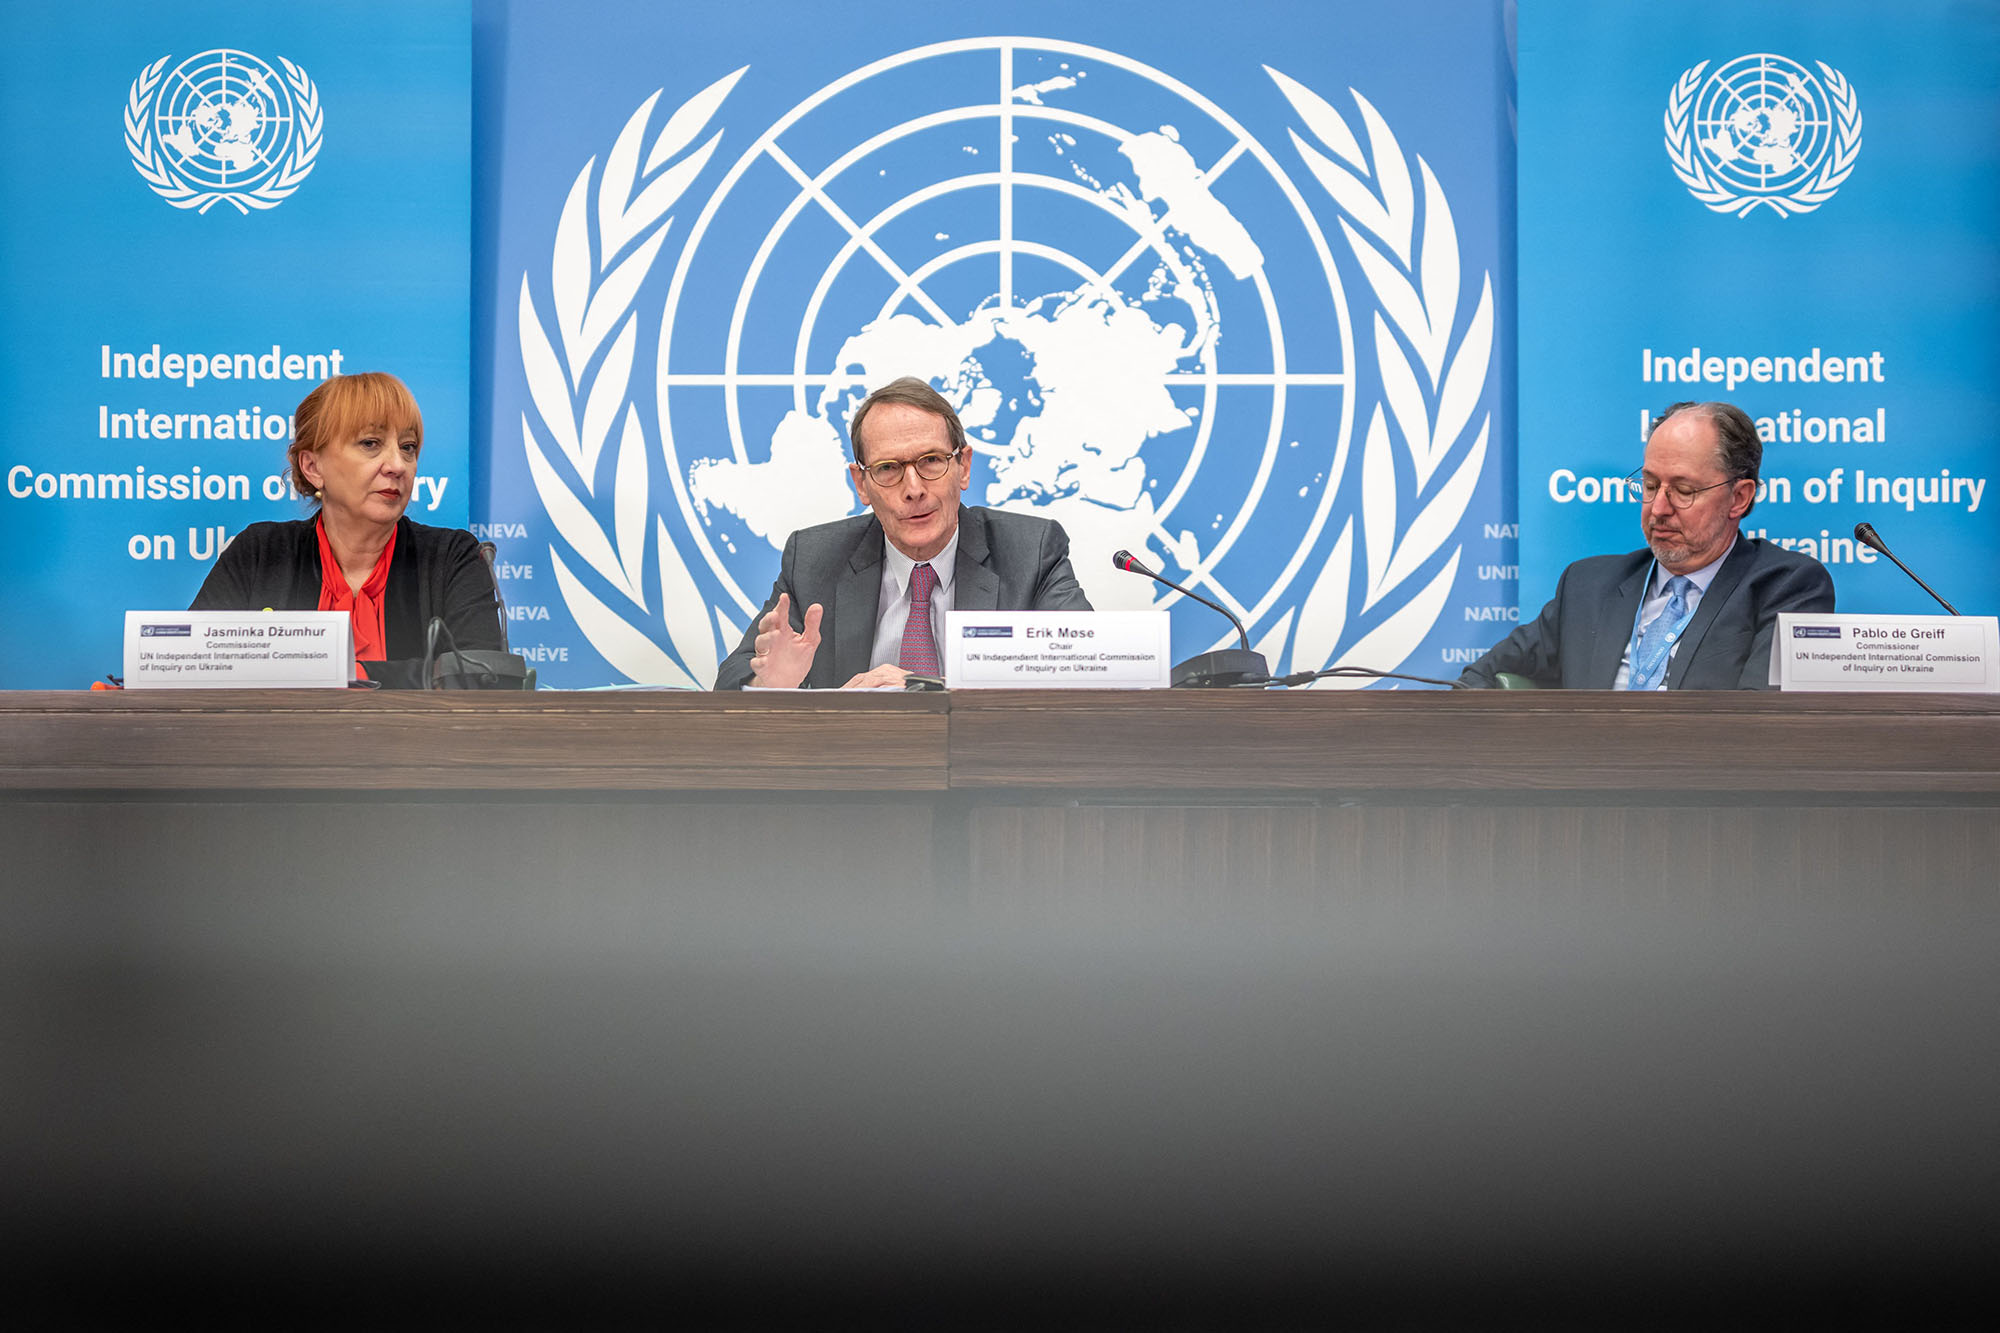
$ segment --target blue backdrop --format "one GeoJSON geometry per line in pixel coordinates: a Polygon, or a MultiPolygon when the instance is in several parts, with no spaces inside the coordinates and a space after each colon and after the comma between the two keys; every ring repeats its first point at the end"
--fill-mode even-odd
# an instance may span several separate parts
{"type": "Polygon", "coordinates": [[[322,7],[237,3],[9,5],[0,17],[0,164],[9,205],[0,215],[0,392],[15,426],[0,449],[0,564],[12,572],[0,593],[9,649],[0,662],[5,687],[78,687],[118,666],[124,609],[186,606],[225,539],[253,520],[299,517],[305,510],[283,482],[290,411],[330,369],[391,369],[410,383],[426,415],[425,486],[411,508],[419,521],[457,526],[468,520],[470,19],[466,4],[353,3],[322,7]]]}
{"type": "Polygon", "coordinates": [[[787,532],[859,509],[843,473],[845,416],[867,387],[911,371],[928,377],[962,408],[977,450],[971,500],[1056,516],[1071,531],[1078,574],[1098,607],[1168,606],[1181,655],[1228,638],[1214,614],[1111,569],[1109,552],[1127,546],[1238,609],[1275,666],[1448,669],[1489,641],[1513,608],[1513,549],[1500,483],[1509,466],[1502,394],[1511,318],[1511,73],[1502,5],[1458,3],[1258,6],[1252,21],[1222,26],[1203,4],[871,5],[863,12],[777,4],[495,4],[479,10],[476,123],[485,127],[477,217],[480,434],[491,441],[481,531],[498,541],[516,641],[552,684],[705,683],[768,591],[787,532]]]}
{"type": "Polygon", "coordinates": [[[0,557],[8,561],[6,686],[77,686],[115,664],[120,610],[188,601],[221,540],[251,520],[302,513],[281,479],[288,411],[324,370],[388,367],[412,382],[430,427],[418,519],[474,525],[497,540],[516,641],[552,684],[703,683],[766,591],[786,531],[856,509],[841,470],[845,415],[867,385],[916,369],[961,403],[978,447],[973,499],[1061,517],[1098,604],[1168,606],[1179,654],[1225,641],[1212,614],[1111,572],[1105,553],[1127,545],[1238,608],[1277,667],[1352,663],[1453,675],[1580,555],[1638,545],[1636,516],[1614,482],[1638,463],[1644,415],[1679,397],[1732,397],[1766,426],[1768,488],[1748,526],[1828,559],[1846,608],[1922,606],[1889,565],[1865,562],[1844,535],[1867,518],[1969,611],[1996,605],[1991,366],[2000,334],[2000,4],[1521,5],[1518,319],[1511,7],[1496,0],[1259,6],[1224,26],[1205,5],[652,4],[483,2],[313,10],[237,3],[8,8],[0,19],[0,114],[12,205],[0,223],[0,387],[22,426],[0,454],[0,557]],[[1519,560],[1513,396],[1520,353],[1519,560]]]}
{"type": "Polygon", "coordinates": [[[2000,8],[1990,3],[1694,3],[1639,7],[1535,0],[1520,11],[1521,534],[1523,610],[1538,610],[1566,562],[1586,554],[1639,547],[1638,511],[1605,482],[1640,464],[1643,414],[1682,399],[1735,401],[1761,423],[1768,488],[1744,526],[1825,559],[1846,611],[1932,611],[1936,606],[1887,561],[1854,547],[1852,527],[1864,519],[1963,611],[1991,613],[2000,602],[2000,498],[1985,485],[1995,470],[1996,363],[2000,336],[2000,8]]]}

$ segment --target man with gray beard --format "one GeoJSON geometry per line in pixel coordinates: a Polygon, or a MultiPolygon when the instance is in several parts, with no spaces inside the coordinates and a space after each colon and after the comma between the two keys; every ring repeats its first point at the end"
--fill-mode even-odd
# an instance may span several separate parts
{"type": "Polygon", "coordinates": [[[1767,688],[1771,640],[1779,612],[1832,612],[1835,602],[1833,583],[1822,563],[1738,530],[1755,503],[1762,448],[1753,422],[1733,404],[1682,402],[1670,405],[1652,425],[1642,466],[1627,482],[1640,501],[1646,550],[1577,560],[1564,571],[1553,597],[1534,621],[1521,626],[1461,674],[1462,685],[1491,688],[1505,672],[1547,688],[1642,690],[1767,688]]]}

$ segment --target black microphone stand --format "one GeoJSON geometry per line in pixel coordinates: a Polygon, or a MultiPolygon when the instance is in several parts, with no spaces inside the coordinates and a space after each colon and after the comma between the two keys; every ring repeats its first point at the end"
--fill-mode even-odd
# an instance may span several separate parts
{"type": "Polygon", "coordinates": [[[1900,569],[1954,617],[1962,614],[1920,578],[1892,552],[1870,523],[1864,522],[1857,523],[1854,532],[1855,539],[1885,555],[1900,569]]]}
{"type": "Polygon", "coordinates": [[[1120,550],[1111,557],[1115,568],[1150,578],[1216,611],[1230,621],[1239,636],[1240,648],[1218,650],[1197,655],[1173,666],[1169,683],[1175,688],[1222,688],[1266,685],[1272,680],[1265,657],[1250,648],[1246,630],[1238,618],[1224,607],[1148,568],[1127,550],[1120,550]]]}

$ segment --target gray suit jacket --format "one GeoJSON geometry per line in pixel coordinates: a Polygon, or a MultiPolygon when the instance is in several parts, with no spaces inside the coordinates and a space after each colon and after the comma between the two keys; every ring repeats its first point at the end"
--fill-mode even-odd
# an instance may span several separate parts
{"type": "MultiPolygon", "coordinates": [[[[1758,538],[1739,537],[1699,604],[1670,661],[1666,679],[1668,689],[1767,689],[1770,648],[1778,612],[1832,612],[1835,601],[1833,583],[1822,563],[1758,538]]],[[[1566,568],[1554,596],[1534,622],[1521,626],[1462,673],[1461,684],[1491,688],[1499,671],[1526,676],[1545,688],[1611,689],[1627,646],[1653,560],[1650,550],[1584,559],[1566,568]]]]}
{"type": "MultiPolygon", "coordinates": [[[[822,604],[821,641],[804,687],[836,688],[873,665],[868,661],[876,632],[885,538],[872,512],[798,531],[787,540],[774,588],[735,651],[719,667],[715,689],[739,689],[749,683],[757,625],[783,594],[789,593],[791,626],[801,631],[805,610],[815,602],[822,604]]],[[[969,505],[961,509],[954,575],[954,606],[960,610],[1091,610],[1069,564],[1067,533],[1054,521],[969,505]]]]}

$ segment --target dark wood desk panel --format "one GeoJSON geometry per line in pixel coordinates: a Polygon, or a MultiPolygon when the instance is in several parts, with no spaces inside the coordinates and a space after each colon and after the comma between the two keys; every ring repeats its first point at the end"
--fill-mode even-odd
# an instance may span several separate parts
{"type": "Polygon", "coordinates": [[[1859,793],[2000,795],[2000,697],[1962,695],[1876,696],[1766,693],[1416,692],[1312,690],[1283,694],[1249,691],[1098,692],[963,692],[951,705],[951,782],[955,789],[1312,792],[1457,792],[1859,793]]]}
{"type": "Polygon", "coordinates": [[[123,886],[144,885],[165,921],[207,922],[319,911],[375,922],[386,936],[403,928],[398,904],[457,889],[474,909],[468,929],[487,911],[534,922],[628,910],[636,922],[732,903],[755,919],[782,921],[788,906],[819,896],[930,901],[935,883],[959,877],[936,863],[935,801],[945,791],[947,702],[941,695],[627,692],[522,694],[305,691],[133,691],[0,694],[0,838],[11,869],[52,903],[98,904],[116,920],[123,886]],[[868,811],[895,807],[905,835],[890,842],[868,811]]]}
{"type": "Polygon", "coordinates": [[[864,1272],[906,1312],[911,1267],[1073,1288],[1073,1255],[1117,1255],[1101,1280],[1158,1289],[1159,1273],[1229,1274],[1247,1309],[1341,1253],[1424,1283],[1439,1253],[1472,1255],[1527,1287],[1684,1282],[1687,1252],[1797,1275],[1801,1291],[1852,1293],[1827,1273],[1976,1274],[1993,1222],[1994,875],[2000,845],[1993,702],[1957,699],[1435,696],[313,696],[0,694],[0,998],[10,1095],[0,1101],[0,1177],[31,1276],[52,1251],[69,1285],[101,1280],[105,1254],[142,1257],[136,1289],[229,1291],[294,1263],[300,1292],[392,1283],[410,1262],[467,1263],[468,1290],[506,1301],[505,1268],[593,1285],[631,1256],[662,1283],[647,1309],[685,1307],[688,1274],[864,1272]]]}
{"type": "Polygon", "coordinates": [[[0,788],[22,791],[120,790],[491,791],[548,792],[603,790],[849,792],[942,790],[946,786],[945,752],[948,703],[942,694],[534,692],[149,691],[0,693],[0,788]]]}
{"type": "Polygon", "coordinates": [[[1886,897],[1985,901],[2000,854],[2000,701],[1993,697],[1459,692],[1215,692],[1155,694],[977,692],[955,697],[951,722],[951,784],[966,800],[967,885],[975,898],[998,903],[1046,900],[1237,906],[1392,900],[1415,895],[1553,905],[1610,900],[1699,908],[1807,895],[1874,903],[1886,897]]]}
{"type": "Polygon", "coordinates": [[[964,811],[965,893],[983,905],[1009,908],[1069,904],[1142,916],[1160,910],[1333,914],[1355,905],[1440,900],[1472,907],[1646,906],[1707,912],[1809,901],[1865,907],[1991,903],[2000,856],[2000,812],[1988,805],[1582,804],[1574,801],[1261,805],[1200,795],[1058,802],[1021,793],[993,793],[964,811]]]}
{"type": "Polygon", "coordinates": [[[943,694],[439,693],[130,691],[0,693],[0,786],[15,790],[433,790],[1044,791],[1085,798],[1108,792],[1232,792],[1281,800],[1338,793],[1357,799],[1393,792],[1504,796],[1541,792],[1786,795],[2000,796],[2000,699],[1978,696],[1420,692],[966,692],[943,694]]]}
{"type": "MultiPolygon", "coordinates": [[[[264,831],[282,844],[318,835],[328,802],[450,802],[414,820],[498,875],[511,863],[490,849],[551,845],[622,884],[798,891],[829,876],[860,886],[875,865],[945,902],[1266,903],[1278,908],[1442,892],[1456,899],[1579,901],[1613,895],[1638,901],[1719,904],[1774,895],[1983,897],[2000,856],[2000,700],[1972,696],[1684,695],[1332,692],[964,692],[946,695],[617,693],[515,695],[137,691],[0,695],[0,783],[7,827],[42,849],[47,873],[93,878],[89,825],[175,853],[264,831]],[[79,798],[108,803],[52,844],[31,834],[48,810],[79,798]],[[183,798],[177,823],[132,816],[133,803],[183,798]]],[[[444,846],[429,873],[461,862],[444,846]]],[[[522,880],[558,876],[552,862],[522,880]]]]}

